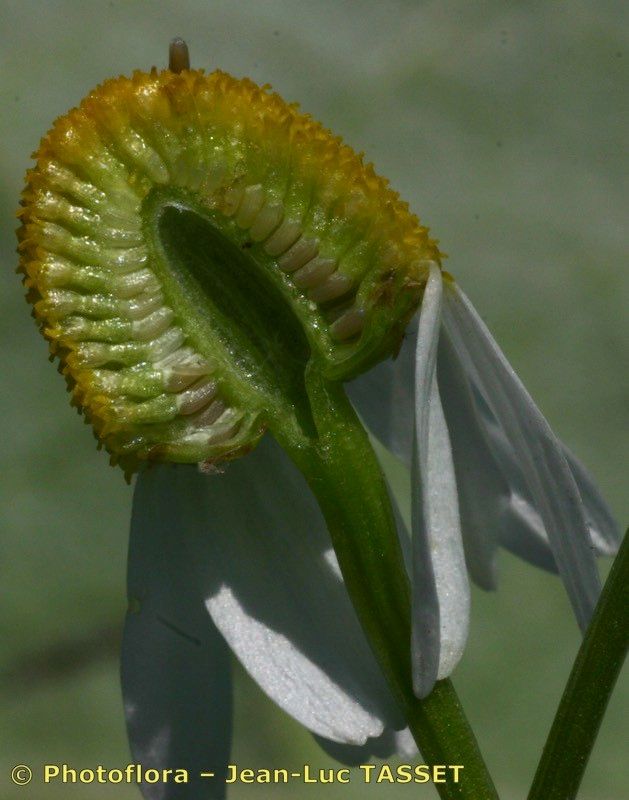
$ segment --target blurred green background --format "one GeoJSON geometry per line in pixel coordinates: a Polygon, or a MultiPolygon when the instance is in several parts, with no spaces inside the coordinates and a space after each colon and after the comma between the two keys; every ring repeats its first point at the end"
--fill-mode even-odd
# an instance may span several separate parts
{"type": "MultiPolygon", "coordinates": [[[[165,64],[168,39],[180,34],[189,41],[194,66],[217,68],[272,84],[287,100],[295,100],[372,160],[440,238],[450,269],[466,289],[555,428],[592,469],[624,526],[629,519],[626,466],[629,277],[621,262],[626,252],[626,132],[621,125],[627,85],[627,7],[618,2],[525,3],[264,1],[260,2],[4,2],[0,14],[2,310],[2,490],[0,570],[1,593],[0,798],[42,800],[61,798],[136,797],[135,789],[109,786],[12,787],[7,776],[12,764],[63,761],[79,767],[119,767],[129,762],[117,678],[117,646],[125,604],[125,557],[131,490],[96,449],[90,432],[69,407],[63,382],[47,360],[47,349],[29,316],[15,268],[14,214],[29,156],[52,121],[107,76],[165,64]]],[[[454,679],[505,800],[523,798],[580,638],[558,581],[501,555],[501,589],[491,596],[475,591],[470,645],[454,679]]],[[[304,730],[276,708],[239,672],[233,761],[252,766],[332,765],[304,730]]],[[[618,800],[629,795],[626,742],[629,682],[625,673],[617,688],[580,795],[585,800],[618,800]]],[[[357,783],[325,789],[325,797],[437,797],[430,786],[366,787],[357,783]]],[[[315,797],[319,787],[236,786],[231,798],[315,797]]]]}

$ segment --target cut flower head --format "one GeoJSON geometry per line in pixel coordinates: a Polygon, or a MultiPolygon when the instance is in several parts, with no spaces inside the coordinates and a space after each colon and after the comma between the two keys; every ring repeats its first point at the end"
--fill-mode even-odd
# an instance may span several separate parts
{"type": "MultiPolygon", "coordinates": [[[[371,619],[391,614],[410,635],[397,642],[419,698],[452,672],[464,650],[469,618],[469,575],[484,588],[495,587],[495,551],[500,544],[540,567],[560,572],[580,625],[588,621],[599,591],[594,554],[614,552],[618,529],[588,473],[557,440],[462,291],[441,268],[437,245],[386,182],[336,137],[265,88],[218,73],[183,69],[116,79],[103,84],[57,123],[41,145],[23,196],[20,252],[29,298],[78,405],[113,458],[129,474],[137,470],[129,560],[129,597],[122,665],[125,708],[134,757],[146,766],[226,770],[231,713],[229,647],[272,700],[313,732],[329,753],[350,762],[412,750],[399,693],[391,685],[385,630],[371,619]],[[394,520],[379,475],[357,479],[369,447],[339,387],[347,381],[350,398],[372,432],[411,467],[413,499],[410,537],[399,520],[386,554],[371,535],[370,517],[394,520]],[[346,502],[357,520],[365,504],[365,538],[345,536],[353,521],[346,502]],[[375,552],[366,575],[356,566],[370,547],[375,552]],[[403,575],[385,574],[399,552],[403,575]],[[354,589],[373,579],[378,584],[357,599],[354,589]],[[403,603],[405,583],[411,585],[410,621],[403,603]],[[387,580],[403,598],[389,600],[387,580]],[[405,331],[420,304],[418,320],[405,331]]],[[[162,797],[156,787],[144,786],[146,797],[162,797]]]]}

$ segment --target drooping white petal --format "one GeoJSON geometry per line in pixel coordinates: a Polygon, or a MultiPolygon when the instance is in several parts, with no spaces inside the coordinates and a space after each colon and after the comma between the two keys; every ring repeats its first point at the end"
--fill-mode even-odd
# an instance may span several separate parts
{"type": "Polygon", "coordinates": [[[324,751],[341,763],[351,766],[365,764],[373,757],[384,759],[398,756],[407,761],[418,754],[418,748],[408,728],[397,730],[387,728],[378,738],[370,740],[364,745],[350,745],[337,743],[315,735],[314,738],[324,751]]]}
{"type": "Polygon", "coordinates": [[[169,488],[169,476],[175,470],[160,467],[140,474],[135,489],[129,553],[128,578],[129,607],[123,636],[121,674],[125,712],[133,760],[148,769],[187,769],[190,777],[189,784],[162,783],[141,785],[143,796],[149,800],[178,800],[185,795],[190,800],[225,797],[224,780],[230,751],[232,704],[229,648],[207,616],[191,558],[179,529],[180,510],[177,506],[177,497],[169,488]],[[213,771],[217,777],[211,781],[198,777],[201,771],[213,771]]]}
{"type": "Polygon", "coordinates": [[[549,572],[557,573],[558,569],[541,517],[529,502],[518,494],[514,492],[502,510],[499,521],[500,527],[500,542],[502,546],[524,560],[549,572]]]}
{"type": "Polygon", "coordinates": [[[461,657],[468,634],[470,596],[460,528],[456,483],[449,436],[441,404],[435,369],[440,323],[442,281],[439,269],[435,265],[431,270],[423,298],[418,329],[415,369],[415,420],[411,477],[413,557],[412,594],[412,649],[414,691],[421,698],[430,692],[436,679],[445,677],[451,673],[461,657]]]}
{"type": "Polygon", "coordinates": [[[586,628],[600,591],[600,584],[582,503],[574,478],[557,439],[489,332],[461,290],[453,286],[448,289],[444,306],[444,322],[464,368],[489,407],[517,456],[527,488],[542,519],[561,575],[581,627],[586,628]]]}
{"type": "Polygon", "coordinates": [[[564,446],[563,450],[579,490],[585,509],[586,517],[589,525],[593,543],[598,553],[602,555],[615,555],[622,540],[621,530],[608,505],[602,496],[592,476],[583,464],[564,446]]]}
{"type": "Polygon", "coordinates": [[[177,468],[169,495],[175,494],[185,511],[178,525],[193,552],[206,603],[212,619],[248,672],[277,704],[312,731],[337,742],[363,745],[369,738],[379,737],[386,726],[401,727],[402,721],[349,600],[321,513],[305,482],[276,443],[267,437],[254,452],[227,465],[225,475],[201,475],[193,468],[177,468]]]}
{"type": "MultiPolygon", "coordinates": [[[[450,434],[457,477],[461,523],[467,563],[472,578],[481,588],[490,589],[497,584],[492,546],[497,533],[500,545],[533,565],[552,572],[558,571],[543,523],[534,508],[514,452],[481,395],[472,386],[473,404],[476,411],[469,424],[478,425],[489,442],[491,453],[501,476],[495,483],[494,469],[487,462],[487,453],[461,444],[467,437],[465,430],[468,422],[466,409],[455,410],[462,401],[456,397],[452,399],[446,376],[440,379],[442,401],[450,434]],[[473,471],[483,485],[484,501],[472,481],[466,482],[464,475],[473,471]],[[502,496],[498,484],[501,480],[504,484],[502,496]]],[[[413,371],[416,329],[411,327],[405,336],[399,355],[395,360],[388,359],[347,385],[348,395],[371,432],[410,468],[412,440],[408,433],[413,427],[413,371]]],[[[591,478],[585,489],[579,479],[580,470],[586,470],[580,463],[575,469],[572,456],[565,452],[585,503],[592,540],[598,555],[610,555],[617,551],[619,529],[591,478]]],[[[438,355],[438,371],[442,372],[442,356],[438,355]]]]}
{"type": "MultiPolygon", "coordinates": [[[[477,389],[471,386],[475,411],[455,408],[464,401],[451,395],[445,374],[440,380],[442,401],[450,434],[457,477],[461,523],[467,563],[472,579],[483,588],[494,588],[496,581],[492,544],[497,534],[500,545],[533,565],[552,572],[558,571],[543,524],[534,507],[513,449],[477,389]],[[479,426],[489,442],[491,453],[501,476],[497,480],[484,448],[463,446],[462,442],[476,434],[465,432],[467,424],[479,426]],[[472,485],[475,476],[484,487],[472,485]],[[465,472],[473,479],[465,481],[465,472]],[[498,486],[503,481],[502,493],[498,486]]],[[[410,327],[397,358],[386,360],[347,385],[348,395],[372,433],[410,468],[412,439],[408,434],[413,425],[413,368],[416,343],[416,328],[410,327]]],[[[566,455],[584,502],[593,544],[600,555],[612,555],[618,548],[619,529],[592,479],[582,479],[585,468],[565,449],[566,455]]],[[[438,369],[441,375],[443,355],[438,356],[438,369]]]]}
{"type": "Polygon", "coordinates": [[[485,589],[495,589],[497,581],[495,561],[496,552],[501,536],[501,522],[505,507],[509,503],[510,489],[498,466],[485,437],[483,426],[467,377],[459,362],[446,330],[442,329],[440,337],[437,370],[441,397],[451,440],[458,492],[459,507],[466,560],[471,576],[478,585],[485,589]]]}
{"type": "MultiPolygon", "coordinates": [[[[593,546],[597,555],[612,555],[617,551],[621,538],[620,529],[607,504],[597,487],[594,480],[583,464],[573,455],[565,445],[561,444],[563,452],[577,485],[583,504],[593,546]]],[[[485,431],[490,445],[507,481],[517,498],[515,502],[527,502],[530,506],[533,502],[514,449],[480,393],[477,390],[474,394],[476,404],[484,422],[485,431]]],[[[543,536],[547,539],[543,524],[533,509],[522,516],[520,507],[515,514],[520,519],[534,519],[533,528],[540,528],[543,536]]],[[[537,538],[537,530],[533,536],[537,538]]]]}
{"type": "MultiPolygon", "coordinates": [[[[536,566],[557,573],[553,554],[539,516],[521,495],[529,495],[509,443],[479,393],[471,386],[471,406],[467,394],[460,395],[462,370],[457,357],[453,358],[442,345],[448,334],[442,330],[437,364],[442,401],[450,435],[456,472],[461,522],[466,560],[471,577],[481,588],[490,589],[496,586],[495,542],[536,566]],[[478,434],[490,442],[483,444],[478,434]]],[[[348,395],[371,431],[410,468],[412,440],[408,433],[413,428],[413,367],[417,336],[415,327],[408,330],[397,359],[383,362],[348,385],[348,395]]]]}
{"type": "Polygon", "coordinates": [[[412,564],[413,560],[412,549],[412,536],[410,528],[410,498],[407,493],[403,500],[409,502],[404,502],[404,508],[406,516],[402,513],[402,509],[396,496],[394,489],[385,471],[385,478],[398,534],[398,538],[406,572],[410,580],[412,576],[412,564]]]}
{"type": "MultiPolygon", "coordinates": [[[[553,553],[542,520],[535,508],[514,450],[502,429],[492,413],[483,396],[475,385],[471,385],[471,396],[475,411],[476,419],[506,488],[497,508],[498,517],[494,523],[497,527],[500,544],[505,548],[524,560],[547,571],[558,572],[553,553]]],[[[446,338],[449,334],[444,330],[443,334],[446,338]]],[[[459,370],[463,369],[459,362],[459,370]]]]}
{"type": "Polygon", "coordinates": [[[412,433],[414,422],[414,380],[415,356],[417,337],[417,323],[409,325],[400,349],[395,359],[388,358],[346,385],[347,394],[369,429],[387,448],[410,468],[412,457],[412,433]]]}

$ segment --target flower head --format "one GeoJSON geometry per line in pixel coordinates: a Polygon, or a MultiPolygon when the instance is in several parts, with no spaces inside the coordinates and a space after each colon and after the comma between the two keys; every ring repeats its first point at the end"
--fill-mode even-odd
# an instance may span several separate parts
{"type": "Polygon", "coordinates": [[[217,72],[165,70],[107,81],[58,121],[42,142],[22,196],[21,263],[34,312],[71,388],[73,401],[92,423],[97,437],[128,473],[145,461],[201,462],[232,458],[254,447],[273,416],[299,417],[299,382],[309,358],[331,379],[349,379],[398,349],[405,326],[420,299],[429,261],[440,258],[435,244],[388,183],[338,138],[264,87],[217,72]]]}

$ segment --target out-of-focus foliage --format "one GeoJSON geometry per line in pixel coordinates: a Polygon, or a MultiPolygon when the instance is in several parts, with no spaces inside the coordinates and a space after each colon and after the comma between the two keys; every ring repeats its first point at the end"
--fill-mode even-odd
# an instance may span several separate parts
{"type": "MultiPolygon", "coordinates": [[[[628,272],[622,267],[627,213],[621,188],[627,163],[626,136],[621,125],[627,75],[626,16],[621,3],[489,3],[280,1],[248,2],[40,2],[7,0],[0,11],[1,211],[2,490],[0,559],[2,652],[0,792],[3,798],[134,798],[135,789],[112,786],[10,786],[7,772],[16,763],[66,762],[77,767],[122,766],[129,762],[117,684],[117,636],[124,609],[124,573],[130,490],[97,450],[89,431],[69,409],[62,380],[46,361],[46,348],[29,316],[14,269],[14,212],[28,159],[50,122],[105,77],[165,63],[168,38],[178,34],[189,39],[194,65],[268,82],[367,154],[433,230],[450,256],[447,267],[457,276],[560,435],[592,469],[622,521],[629,517],[626,489],[626,396],[628,272]]],[[[506,800],[523,797],[579,640],[561,584],[504,555],[501,588],[495,596],[475,592],[470,647],[454,679],[506,800]]],[[[240,674],[233,760],[245,767],[330,766],[304,730],[282,714],[240,674]]],[[[582,800],[619,800],[629,792],[624,748],[629,687],[625,676],[618,687],[584,784],[582,800]]],[[[436,796],[430,787],[365,787],[356,779],[351,785],[325,788],[326,798],[436,796]]],[[[231,798],[320,797],[321,787],[236,785],[231,798]]]]}

